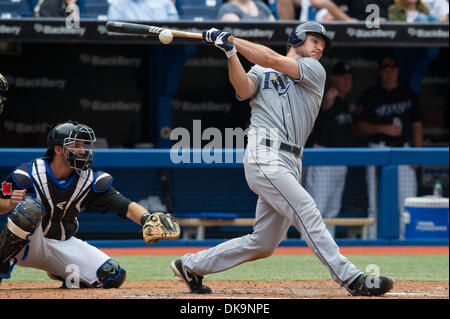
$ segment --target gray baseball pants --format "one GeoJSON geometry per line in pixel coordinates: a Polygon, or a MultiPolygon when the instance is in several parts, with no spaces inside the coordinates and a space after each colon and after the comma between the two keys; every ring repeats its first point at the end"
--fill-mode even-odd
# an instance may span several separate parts
{"type": "Polygon", "coordinates": [[[308,246],[328,269],[333,280],[342,286],[344,286],[363,273],[346,258],[340,254],[339,248],[326,228],[319,211],[313,199],[300,184],[302,163],[300,159],[287,152],[279,151],[276,143],[271,147],[252,142],[250,137],[244,159],[245,176],[249,186],[258,196],[253,233],[230,240],[211,248],[194,254],[190,253],[182,257],[182,263],[190,271],[198,275],[204,275],[223,271],[246,262],[270,256],[285,236],[288,229],[292,224],[302,234],[308,246]]]}

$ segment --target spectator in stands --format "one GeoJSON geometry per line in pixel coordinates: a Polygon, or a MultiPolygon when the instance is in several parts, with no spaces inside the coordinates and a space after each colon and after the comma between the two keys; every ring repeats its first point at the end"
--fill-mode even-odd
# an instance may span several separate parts
{"type": "MultiPolygon", "coordinates": [[[[398,85],[399,67],[393,58],[388,57],[380,61],[378,72],[380,83],[366,90],[362,95],[355,113],[356,128],[359,133],[366,135],[369,147],[423,147],[423,128],[422,123],[424,114],[419,104],[418,97],[414,91],[407,87],[398,85]]],[[[417,184],[415,168],[402,164],[398,168],[398,208],[400,213],[403,209],[404,201],[407,197],[417,197],[417,184]]],[[[369,218],[375,218],[376,196],[376,175],[375,166],[367,167],[368,209],[369,218]]],[[[369,226],[369,238],[375,238],[374,226],[369,226]]]]}
{"type": "Polygon", "coordinates": [[[178,20],[179,16],[176,8],[172,0],[114,0],[109,7],[107,15],[108,19],[124,21],[169,21],[178,20]]]}
{"type": "MultiPolygon", "coordinates": [[[[396,48],[395,50],[397,59],[401,64],[400,83],[404,83],[410,86],[416,93],[420,93],[421,87],[422,79],[432,61],[439,56],[439,48],[396,48]]],[[[431,14],[429,9],[423,0],[394,0],[395,3],[388,8],[388,16],[390,21],[399,21],[411,23],[418,22],[435,22],[440,20],[437,17],[431,14]]]]}
{"type": "Polygon", "coordinates": [[[230,0],[226,3],[223,3],[219,10],[218,17],[219,20],[232,22],[233,21],[259,21],[257,20],[276,21],[274,16],[267,5],[263,1],[243,0],[230,0]]]}
{"type": "Polygon", "coordinates": [[[357,20],[350,17],[331,0],[277,0],[277,12],[280,20],[295,20],[296,8],[300,8],[300,14],[298,19],[302,22],[313,20],[322,22],[325,21],[343,21],[352,22],[357,20]]]}
{"type": "Polygon", "coordinates": [[[390,5],[388,9],[388,19],[391,21],[402,21],[410,23],[415,22],[427,22],[440,21],[437,17],[431,14],[429,9],[427,5],[421,0],[394,0],[394,4],[390,5]]]}
{"type": "Polygon", "coordinates": [[[449,19],[449,4],[448,0],[422,0],[424,4],[426,4],[430,10],[430,14],[434,15],[436,17],[441,21],[448,21],[449,19]]]}
{"type": "Polygon", "coordinates": [[[393,0],[332,0],[335,4],[344,9],[344,10],[349,16],[358,20],[362,21],[366,20],[368,16],[372,14],[370,9],[368,13],[366,10],[369,5],[377,5],[379,9],[380,21],[386,21],[388,16],[387,11],[388,7],[393,3],[393,0]]]}
{"type": "Polygon", "coordinates": [[[74,8],[70,5],[76,5],[78,0],[39,0],[33,9],[33,13],[35,17],[65,17],[71,14],[79,18],[79,10],[72,11],[74,8]]]}
{"type": "MultiPolygon", "coordinates": [[[[343,62],[339,62],[333,66],[330,78],[331,86],[325,94],[322,103],[321,108],[308,144],[312,143],[314,148],[337,147],[353,147],[357,146],[355,135],[353,129],[353,116],[350,110],[349,104],[346,98],[352,87],[352,69],[350,65],[343,62]]],[[[347,172],[347,166],[311,166],[307,168],[305,180],[306,184],[306,188],[315,201],[319,210],[324,218],[336,218],[340,212],[342,195],[344,190],[347,172]]],[[[335,226],[329,225],[327,228],[332,236],[335,237],[335,226]]]]}

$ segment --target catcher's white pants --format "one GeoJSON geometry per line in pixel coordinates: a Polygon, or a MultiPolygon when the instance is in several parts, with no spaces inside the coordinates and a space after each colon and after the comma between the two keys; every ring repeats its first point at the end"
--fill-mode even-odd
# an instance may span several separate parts
{"type": "Polygon", "coordinates": [[[182,257],[182,263],[190,271],[198,275],[203,275],[223,271],[245,262],[270,256],[284,237],[291,224],[295,226],[302,234],[308,245],[319,259],[329,270],[332,278],[342,286],[349,282],[362,273],[346,258],[340,254],[339,248],[325,226],[320,213],[313,199],[300,184],[301,174],[301,160],[289,153],[270,148],[251,141],[250,135],[244,161],[245,175],[250,188],[259,196],[256,209],[255,221],[253,233],[227,241],[215,247],[193,254],[188,254],[182,257]]]}
{"type": "MultiPolygon", "coordinates": [[[[399,223],[399,230],[400,238],[403,238],[404,234],[404,222],[401,217],[403,212],[405,199],[409,197],[417,197],[418,188],[415,170],[408,165],[398,165],[398,201],[399,223]]],[[[376,218],[377,212],[377,175],[375,166],[368,166],[366,170],[366,177],[368,197],[368,218],[376,218]]],[[[376,239],[377,234],[375,225],[368,227],[368,239],[376,239]]],[[[374,148],[385,147],[385,142],[379,143],[370,143],[369,146],[374,148]]]]}
{"type": "Polygon", "coordinates": [[[27,247],[21,250],[15,257],[19,266],[35,268],[48,272],[50,274],[55,275],[64,279],[68,277],[73,278],[75,284],[78,278],[80,282],[90,285],[98,280],[96,272],[110,257],[95,247],[81,240],[74,237],[64,241],[44,238],[41,224],[29,238],[30,242],[27,247]]]}

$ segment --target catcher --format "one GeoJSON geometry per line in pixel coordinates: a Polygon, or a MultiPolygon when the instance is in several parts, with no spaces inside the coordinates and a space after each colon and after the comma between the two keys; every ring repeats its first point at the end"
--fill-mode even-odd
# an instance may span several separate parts
{"type": "Polygon", "coordinates": [[[122,218],[128,218],[141,225],[144,239],[147,244],[154,243],[162,239],[178,239],[180,232],[180,228],[172,216],[166,213],[158,213],[150,214],[145,208],[121,195],[112,185],[113,179],[111,175],[102,171],[94,171],[90,168],[94,153],[95,133],[90,127],[75,122],[69,121],[57,125],[48,132],[47,142],[48,148],[43,157],[19,166],[2,182],[0,192],[0,214],[9,213],[6,225],[0,232],[0,283],[3,278],[9,278],[15,264],[25,267],[31,267],[46,271],[50,278],[62,281],[64,287],[103,288],[119,288],[126,279],[126,271],[113,259],[95,247],[75,237],[78,227],[77,215],[85,209],[104,213],[109,210],[116,212],[122,218]]]}

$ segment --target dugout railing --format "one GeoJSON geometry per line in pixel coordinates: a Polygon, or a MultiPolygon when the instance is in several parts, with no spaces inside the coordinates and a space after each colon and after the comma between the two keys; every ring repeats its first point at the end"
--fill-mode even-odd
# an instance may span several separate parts
{"type": "MultiPolygon", "coordinates": [[[[145,194],[153,192],[162,198],[167,198],[167,187],[178,192],[177,200],[184,203],[196,194],[199,198],[192,206],[179,210],[176,203],[174,207],[168,206],[169,210],[174,210],[176,216],[181,216],[181,220],[185,211],[197,206],[197,211],[236,211],[235,225],[248,225],[253,217],[251,210],[255,197],[246,184],[242,164],[244,149],[229,149],[217,150],[215,161],[211,162],[209,150],[193,149],[178,153],[169,149],[98,149],[95,155],[93,168],[112,172],[118,189],[132,200],[137,200],[145,194]],[[181,153],[185,155],[184,162],[179,162],[181,153]],[[246,210],[246,215],[238,214],[241,209],[246,210]],[[211,174],[212,170],[220,175],[211,174]],[[165,171],[164,177],[160,174],[165,171]],[[237,198],[237,192],[241,197],[237,198]]],[[[314,165],[344,165],[350,167],[361,167],[373,165],[379,167],[378,181],[376,227],[378,240],[395,240],[399,238],[399,212],[397,202],[398,165],[414,165],[445,166],[448,170],[449,149],[445,147],[432,147],[428,148],[381,148],[377,149],[355,148],[304,149],[303,167],[314,165]]],[[[3,179],[9,171],[19,164],[41,156],[45,150],[40,148],[2,148],[0,152],[0,171],[3,179]]],[[[180,221],[183,226],[195,226],[195,222],[201,220],[193,218],[180,221]]],[[[117,219],[112,227],[127,229],[117,219]]],[[[362,217],[360,225],[369,225],[373,222],[362,217]]],[[[103,217],[98,217],[96,226],[101,224],[103,217]]],[[[350,218],[348,224],[357,222],[358,218],[354,219],[350,218]]],[[[208,225],[205,218],[198,226],[208,225]]],[[[211,225],[216,227],[218,222],[209,220],[211,225]]],[[[344,219],[335,223],[337,225],[345,224],[344,219]]],[[[225,219],[224,225],[231,223],[225,219]]],[[[100,232],[106,229],[96,229],[100,232]]],[[[95,231],[96,227],[89,230],[95,231]]]]}

